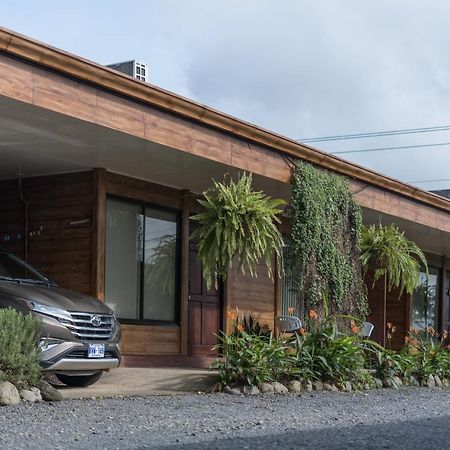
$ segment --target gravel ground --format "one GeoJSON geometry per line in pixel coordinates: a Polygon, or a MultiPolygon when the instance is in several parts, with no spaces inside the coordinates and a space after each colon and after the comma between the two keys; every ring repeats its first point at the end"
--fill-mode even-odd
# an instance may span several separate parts
{"type": "Polygon", "coordinates": [[[405,388],[398,391],[384,390],[356,394],[334,393],[313,393],[300,395],[244,397],[220,394],[164,396],[65,401],[61,403],[21,404],[15,407],[0,408],[0,448],[5,449],[31,448],[36,449],[126,449],[130,448],[191,449],[249,449],[272,448],[342,449],[351,447],[370,449],[394,448],[399,449],[448,448],[450,440],[450,390],[437,390],[405,388]]]}

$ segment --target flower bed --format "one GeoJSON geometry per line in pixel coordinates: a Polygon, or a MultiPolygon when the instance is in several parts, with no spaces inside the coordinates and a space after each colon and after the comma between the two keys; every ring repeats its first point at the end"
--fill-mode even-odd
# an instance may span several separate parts
{"type": "Polygon", "coordinates": [[[217,361],[214,366],[219,372],[221,388],[242,389],[246,386],[262,386],[269,383],[281,383],[285,386],[293,386],[292,382],[297,381],[296,389],[317,390],[358,390],[375,388],[384,386],[396,388],[403,384],[434,387],[446,386],[450,377],[450,352],[442,343],[443,336],[438,335],[434,330],[429,328],[422,332],[411,329],[403,350],[399,352],[384,348],[375,342],[358,336],[359,328],[357,319],[344,316],[334,316],[320,322],[315,311],[310,311],[306,327],[299,333],[286,337],[255,333],[259,328],[254,325],[250,328],[244,329],[241,321],[237,320],[234,330],[231,334],[221,334],[218,346],[223,355],[223,359],[217,361]]]}

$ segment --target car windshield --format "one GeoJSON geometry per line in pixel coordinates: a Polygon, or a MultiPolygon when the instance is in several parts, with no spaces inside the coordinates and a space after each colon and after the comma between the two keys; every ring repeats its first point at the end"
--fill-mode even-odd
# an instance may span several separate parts
{"type": "Polygon", "coordinates": [[[0,252],[0,279],[6,280],[27,281],[25,282],[38,283],[53,284],[53,282],[37,270],[23,261],[19,258],[11,254],[4,252],[0,252]]]}

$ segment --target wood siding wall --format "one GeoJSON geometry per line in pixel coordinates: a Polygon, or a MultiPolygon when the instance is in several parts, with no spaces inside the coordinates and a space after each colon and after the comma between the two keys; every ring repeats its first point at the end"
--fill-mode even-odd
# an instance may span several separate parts
{"type": "Polygon", "coordinates": [[[276,313],[276,283],[267,275],[267,270],[263,264],[260,264],[257,277],[251,277],[248,273],[245,277],[242,273],[231,273],[228,280],[226,309],[231,310],[239,309],[239,314],[250,314],[260,322],[261,326],[266,326],[274,331],[274,321],[276,313]]]}
{"type": "Polygon", "coordinates": [[[397,350],[403,347],[406,334],[410,327],[411,315],[411,295],[404,293],[400,296],[398,288],[391,291],[386,290],[386,306],[384,306],[385,287],[384,286],[384,278],[377,281],[374,286],[371,278],[367,277],[366,282],[368,289],[368,297],[370,312],[367,320],[375,325],[371,338],[381,344],[397,350]],[[389,341],[388,334],[387,323],[391,323],[396,330],[389,341]]]}
{"type": "Polygon", "coordinates": [[[62,286],[88,294],[92,294],[92,240],[93,232],[92,213],[93,195],[92,172],[79,173],[22,179],[23,202],[21,198],[18,180],[0,181],[0,246],[20,256],[25,257],[25,201],[28,206],[28,262],[36,266],[62,286]],[[10,242],[5,241],[9,236],[13,236],[10,242]],[[16,239],[17,233],[21,235],[20,239],[16,239]]]}

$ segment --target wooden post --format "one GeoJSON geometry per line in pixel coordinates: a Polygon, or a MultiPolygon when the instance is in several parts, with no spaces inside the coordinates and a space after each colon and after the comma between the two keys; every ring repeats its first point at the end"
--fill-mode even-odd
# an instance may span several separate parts
{"type": "Polygon", "coordinates": [[[384,347],[386,344],[386,328],[387,308],[387,276],[385,273],[384,277],[383,296],[382,322],[383,331],[382,332],[382,346],[384,347]]]}
{"type": "Polygon", "coordinates": [[[180,295],[180,353],[183,355],[187,355],[188,349],[188,325],[189,289],[189,238],[190,234],[189,225],[189,221],[192,199],[192,194],[187,190],[183,190],[182,195],[181,231],[181,275],[180,280],[181,284],[180,295]]]}
{"type": "Polygon", "coordinates": [[[105,267],[105,230],[106,206],[105,169],[99,168],[93,169],[93,195],[92,218],[92,272],[91,287],[92,295],[103,301],[104,297],[105,267]]]}
{"type": "Polygon", "coordinates": [[[447,260],[445,256],[442,256],[442,262],[441,281],[440,285],[441,287],[439,295],[439,306],[440,304],[439,313],[439,332],[442,332],[446,327],[446,317],[448,313],[447,309],[449,305],[448,305],[446,300],[447,294],[447,285],[446,287],[447,279],[447,260]]]}
{"type": "Polygon", "coordinates": [[[274,280],[274,321],[273,332],[274,336],[278,336],[277,322],[276,319],[280,314],[281,304],[281,297],[280,293],[281,285],[281,280],[278,275],[279,269],[279,265],[280,263],[277,256],[275,254],[274,261],[274,274],[273,272],[274,280]]]}

